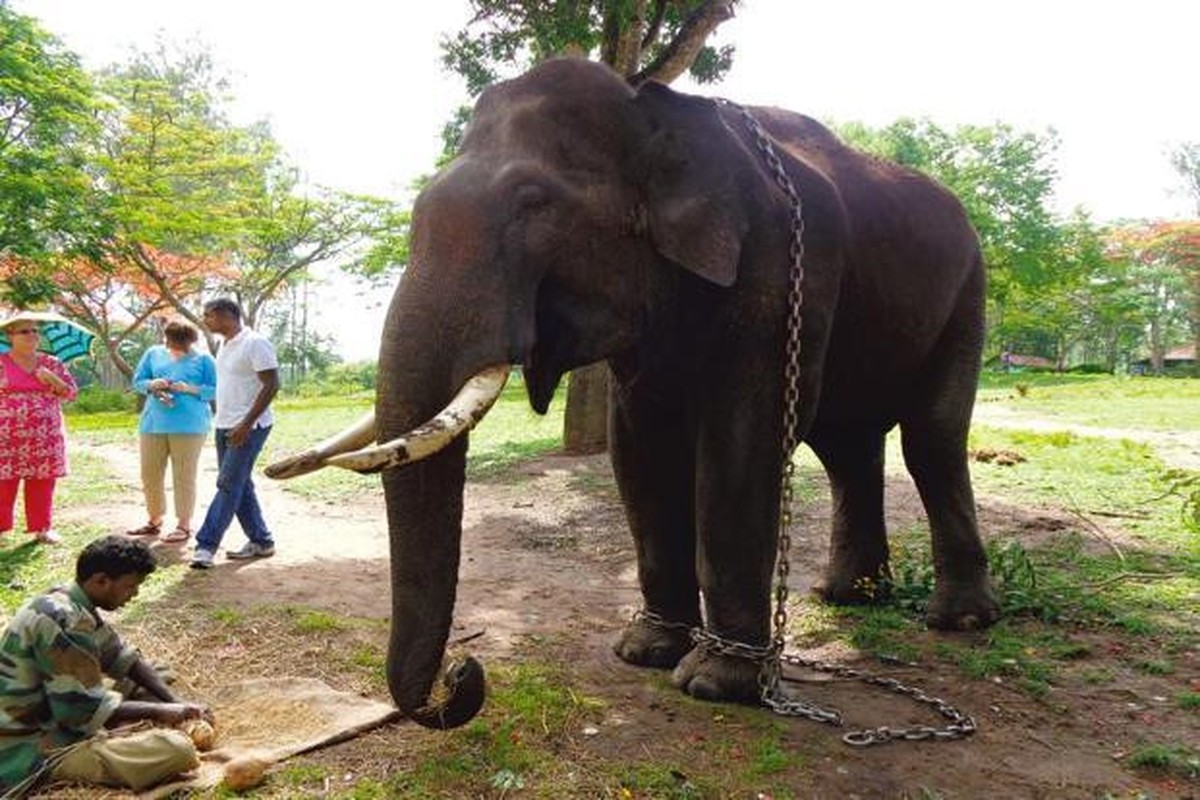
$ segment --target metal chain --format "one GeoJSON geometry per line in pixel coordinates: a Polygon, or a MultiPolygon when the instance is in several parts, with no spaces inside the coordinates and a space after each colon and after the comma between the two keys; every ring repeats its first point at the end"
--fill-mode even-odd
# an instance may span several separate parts
{"type": "MultiPolygon", "coordinates": [[[[794,476],[793,452],[800,442],[801,354],[805,225],[802,200],[764,128],[748,109],[723,98],[716,102],[737,112],[752,135],[775,183],[788,199],[791,220],[790,259],[784,377],[784,394],[781,483],[772,640],[769,646],[761,647],[730,641],[704,630],[692,630],[692,640],[710,652],[760,662],[759,683],[762,703],[779,715],[803,717],[829,724],[842,725],[841,713],[786,696],[782,688],[782,667],[784,663],[883,687],[930,706],[951,721],[943,727],[917,726],[894,729],[886,726],[847,733],[842,738],[848,745],[865,746],[894,740],[955,739],[971,735],[977,729],[973,719],[942,700],[894,679],[784,653],[788,615],[787,610],[794,476]]],[[[652,624],[681,625],[648,617],[645,611],[642,617],[652,624]]]]}

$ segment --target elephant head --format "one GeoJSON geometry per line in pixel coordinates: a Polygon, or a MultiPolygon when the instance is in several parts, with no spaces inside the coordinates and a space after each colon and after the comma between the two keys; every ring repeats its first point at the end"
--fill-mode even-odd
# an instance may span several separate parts
{"type": "Polygon", "coordinates": [[[561,378],[567,371],[635,348],[669,312],[678,283],[697,280],[724,287],[735,283],[752,207],[772,201],[744,145],[727,131],[713,102],[678,94],[652,83],[636,91],[601,64],[565,59],[545,62],[520,78],[489,88],[478,101],[457,157],[437,174],[417,198],[412,217],[411,260],[393,297],[382,334],[376,412],[351,430],[267,470],[279,478],[331,464],[367,471],[382,470],[391,548],[392,619],[387,669],[391,693],[401,709],[422,724],[440,728],[464,723],[478,710],[483,696],[483,672],[473,660],[448,674],[449,696],[430,698],[440,672],[455,602],[460,550],[467,430],[498,394],[508,365],[521,366],[532,408],[544,413],[561,378]],[[438,414],[462,387],[471,387],[477,399],[438,414]]]}

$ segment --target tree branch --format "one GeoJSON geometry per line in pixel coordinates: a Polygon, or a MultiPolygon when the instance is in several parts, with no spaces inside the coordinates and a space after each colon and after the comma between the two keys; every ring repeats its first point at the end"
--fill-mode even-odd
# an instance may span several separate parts
{"type": "Polygon", "coordinates": [[[623,28],[620,10],[620,3],[610,3],[606,10],[604,22],[604,42],[601,59],[623,77],[628,78],[637,70],[644,47],[642,43],[646,27],[646,10],[647,0],[634,0],[632,11],[627,23],[623,28]]]}
{"type": "Polygon", "coordinates": [[[644,69],[628,79],[630,85],[637,86],[649,80],[654,80],[667,84],[671,83],[690,67],[711,33],[721,24],[734,16],[733,7],[738,0],[709,0],[693,12],[681,27],[677,35],[654,61],[644,69]]]}
{"type": "Polygon", "coordinates": [[[650,47],[657,39],[662,27],[665,17],[668,4],[668,0],[655,0],[655,5],[653,18],[647,28],[642,40],[640,49],[644,51],[650,47]]]}

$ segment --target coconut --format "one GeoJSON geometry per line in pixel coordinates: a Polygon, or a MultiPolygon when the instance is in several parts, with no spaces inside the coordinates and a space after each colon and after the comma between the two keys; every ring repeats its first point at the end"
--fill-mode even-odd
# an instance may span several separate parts
{"type": "Polygon", "coordinates": [[[262,759],[254,756],[243,756],[234,759],[225,764],[223,783],[229,788],[235,791],[242,791],[257,786],[262,782],[268,763],[262,759]]]}
{"type": "Polygon", "coordinates": [[[212,749],[216,740],[216,732],[213,726],[203,719],[196,719],[185,722],[180,728],[191,738],[197,750],[201,752],[206,752],[212,749]]]}

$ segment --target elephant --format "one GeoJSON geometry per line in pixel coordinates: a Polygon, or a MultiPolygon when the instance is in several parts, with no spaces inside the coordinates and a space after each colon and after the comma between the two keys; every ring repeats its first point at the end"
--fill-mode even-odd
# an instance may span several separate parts
{"type": "Polygon", "coordinates": [[[610,365],[610,456],[635,548],[643,608],[622,631],[614,649],[626,663],[673,670],[672,683],[697,698],[752,702],[759,694],[757,663],[692,641],[695,628],[755,649],[768,645],[788,411],[794,434],[816,453],[830,481],[833,511],[829,563],[817,591],[830,602],[866,602],[890,571],[883,501],[885,434],[899,425],[904,459],[928,514],[936,581],[926,621],[940,630],[989,626],[999,615],[977,526],[966,444],[983,346],[985,273],[977,236],[955,196],[921,174],[856,151],[812,118],[773,107],[750,107],[761,137],[738,107],[648,82],[635,88],[599,62],[567,58],[546,61],[480,95],[456,156],[420,192],[412,212],[410,257],[386,316],[381,338],[375,410],[346,432],[271,466],[267,474],[281,478],[329,465],[382,473],[390,544],[392,611],[387,667],[389,687],[399,708],[420,724],[441,729],[469,721],[484,700],[484,673],[474,657],[444,667],[444,651],[455,605],[468,431],[498,394],[510,367],[520,367],[532,409],[544,414],[564,373],[601,360],[610,365]],[[797,373],[787,379],[789,291],[797,217],[802,223],[797,373]],[[790,200],[780,169],[799,199],[790,200]]]}

